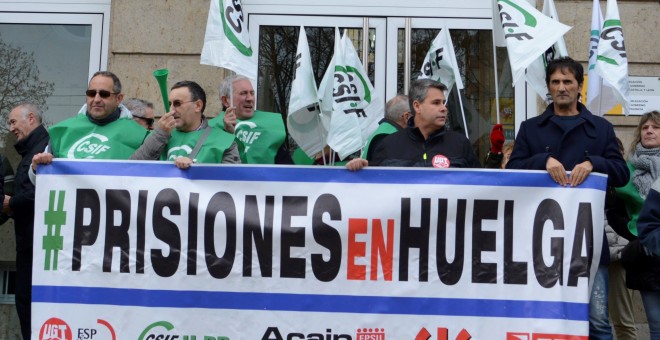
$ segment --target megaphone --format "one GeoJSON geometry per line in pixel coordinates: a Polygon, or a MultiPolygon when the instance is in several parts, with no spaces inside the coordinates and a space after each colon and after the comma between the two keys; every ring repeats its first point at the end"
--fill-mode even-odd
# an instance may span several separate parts
{"type": "Polygon", "coordinates": [[[153,76],[157,79],[163,100],[164,104],[165,111],[166,113],[170,111],[168,93],[167,83],[168,69],[160,69],[153,71],[153,76]]]}

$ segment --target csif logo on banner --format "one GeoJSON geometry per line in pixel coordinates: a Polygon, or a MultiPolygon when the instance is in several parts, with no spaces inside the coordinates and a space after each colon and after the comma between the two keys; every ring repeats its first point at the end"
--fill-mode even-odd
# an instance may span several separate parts
{"type": "Polygon", "coordinates": [[[206,335],[197,337],[196,335],[184,335],[174,330],[174,325],[167,321],[158,321],[151,324],[144,329],[139,336],[137,340],[230,340],[230,338],[225,336],[212,336],[206,335]]]}
{"type": "Polygon", "coordinates": [[[498,0],[498,5],[505,39],[512,38],[519,40],[532,40],[535,38],[525,31],[525,27],[518,26],[517,22],[524,22],[524,25],[534,29],[537,25],[537,20],[533,15],[520,6],[509,0],[498,0]],[[522,16],[524,20],[514,20],[513,15],[522,16]]]}
{"type": "Polygon", "coordinates": [[[354,113],[359,118],[365,118],[368,116],[364,109],[371,103],[372,97],[368,83],[358,69],[351,66],[344,66],[336,65],[334,75],[336,82],[333,91],[333,98],[335,102],[340,105],[345,114],[350,114],[354,113]]]}
{"type": "Polygon", "coordinates": [[[242,8],[241,0],[215,0],[220,2],[220,7],[224,33],[239,52],[248,57],[252,56],[253,52],[249,38],[249,34],[247,28],[244,14],[242,8]]]}

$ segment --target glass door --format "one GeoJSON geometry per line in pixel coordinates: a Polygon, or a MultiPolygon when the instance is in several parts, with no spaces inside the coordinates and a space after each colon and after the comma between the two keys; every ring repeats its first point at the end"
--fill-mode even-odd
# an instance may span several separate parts
{"type": "MultiPolygon", "coordinates": [[[[515,126],[515,112],[514,99],[516,92],[511,83],[511,75],[505,47],[496,49],[497,61],[494,60],[492,37],[492,24],[490,20],[482,19],[405,18],[387,18],[387,38],[388,52],[391,46],[396,46],[397,55],[389,55],[387,61],[387,80],[386,97],[390,98],[399,93],[406,93],[409,82],[405,80],[416,79],[421,73],[422,63],[432,42],[445,24],[449,28],[455,51],[460,74],[465,88],[459,91],[455,86],[448,96],[448,106],[450,113],[448,124],[450,129],[467,133],[480,160],[484,160],[490,147],[489,136],[492,125],[497,123],[497,115],[504,126],[506,138],[512,140],[514,136],[515,126]],[[499,110],[496,109],[496,84],[499,92],[499,110]],[[498,76],[496,80],[493,65],[497,64],[498,76]],[[462,100],[463,108],[459,105],[462,100]]],[[[519,108],[520,112],[525,112],[524,107],[519,108]]]]}
{"type": "Polygon", "coordinates": [[[251,39],[255,48],[258,52],[259,72],[257,88],[257,109],[287,114],[289,94],[294,73],[296,52],[300,26],[305,26],[317,85],[319,84],[333,55],[335,27],[339,27],[341,32],[348,34],[369,75],[369,78],[381,100],[384,101],[385,85],[385,20],[381,18],[341,17],[325,17],[269,15],[251,15],[249,19],[251,39]],[[364,27],[368,27],[368,34],[364,34],[364,27]]]}

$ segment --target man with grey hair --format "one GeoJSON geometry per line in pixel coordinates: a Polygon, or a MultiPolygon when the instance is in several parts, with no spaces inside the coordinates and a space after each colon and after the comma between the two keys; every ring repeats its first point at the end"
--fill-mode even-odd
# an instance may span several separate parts
{"type": "Polygon", "coordinates": [[[411,167],[460,168],[480,168],[481,165],[474,152],[468,139],[460,133],[447,129],[446,125],[448,113],[446,105],[445,92],[447,88],[444,84],[430,79],[417,79],[412,82],[409,94],[409,102],[413,113],[414,125],[387,136],[375,151],[373,161],[369,162],[361,158],[350,161],[346,166],[350,171],[358,170],[368,165],[411,167]]]}
{"type": "Polygon", "coordinates": [[[2,212],[11,216],[14,220],[16,247],[16,286],[15,301],[23,338],[30,339],[32,268],[33,238],[34,232],[34,211],[35,185],[29,180],[28,172],[34,155],[44,150],[49,142],[49,135],[42,123],[42,112],[37,106],[31,103],[23,103],[12,109],[9,114],[9,130],[17,137],[17,142],[14,146],[16,150],[22,157],[18,166],[14,181],[14,196],[5,195],[3,205],[2,212]]]}
{"type": "Polygon", "coordinates": [[[136,98],[129,98],[123,102],[124,106],[131,112],[133,118],[138,124],[142,126],[148,130],[153,130],[153,125],[155,120],[154,107],[153,103],[142,99],[136,98]]]}
{"type": "Polygon", "coordinates": [[[370,137],[365,146],[361,157],[369,161],[373,160],[373,154],[385,137],[404,128],[408,125],[408,121],[411,116],[409,100],[408,96],[399,94],[389,100],[386,104],[384,118],[379,122],[379,126],[375,132],[370,137]]]}
{"type": "Polygon", "coordinates": [[[220,87],[220,96],[225,112],[221,113],[215,118],[209,121],[209,125],[216,128],[223,129],[227,132],[235,135],[235,139],[240,153],[242,163],[249,164],[294,164],[286,146],[286,132],[281,114],[256,110],[255,93],[250,79],[240,75],[233,75],[224,79],[220,87]]]}

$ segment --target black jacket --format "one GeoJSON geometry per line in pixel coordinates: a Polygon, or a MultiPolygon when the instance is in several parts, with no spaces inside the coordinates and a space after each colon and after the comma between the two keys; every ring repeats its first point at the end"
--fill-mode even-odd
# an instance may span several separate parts
{"type": "Polygon", "coordinates": [[[387,136],[377,148],[374,154],[373,161],[369,165],[384,166],[413,167],[433,167],[434,159],[447,159],[451,168],[481,168],[481,165],[472,148],[468,139],[463,135],[457,132],[449,131],[444,127],[429,136],[428,140],[425,140],[418,127],[409,127],[387,136]]]}
{"type": "Polygon", "coordinates": [[[14,184],[14,195],[10,200],[9,204],[13,214],[16,236],[16,248],[18,253],[32,253],[32,246],[34,230],[35,188],[28,177],[28,173],[33,157],[36,153],[44,152],[49,141],[49,136],[47,131],[41,124],[31,132],[27,137],[15,144],[15,148],[22,157],[16,172],[14,184]]]}

